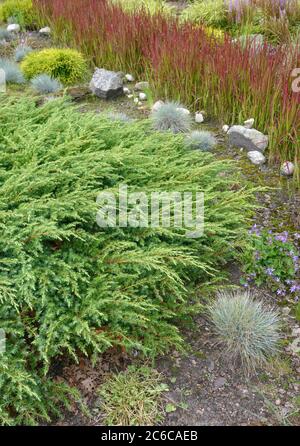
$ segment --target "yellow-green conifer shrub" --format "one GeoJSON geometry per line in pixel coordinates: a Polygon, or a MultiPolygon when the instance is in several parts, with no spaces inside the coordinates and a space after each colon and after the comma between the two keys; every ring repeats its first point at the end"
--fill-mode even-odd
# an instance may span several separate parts
{"type": "Polygon", "coordinates": [[[75,50],[69,49],[50,48],[28,54],[23,61],[21,65],[21,68],[26,78],[29,79],[41,74],[47,74],[52,77],[59,80],[62,84],[71,85],[82,80],[87,72],[87,64],[82,54],[75,50]]]}
{"type": "Polygon", "coordinates": [[[6,22],[11,18],[14,18],[17,23],[24,27],[35,28],[37,21],[37,17],[36,12],[33,6],[32,0],[5,0],[0,6],[0,19],[6,22]]]}

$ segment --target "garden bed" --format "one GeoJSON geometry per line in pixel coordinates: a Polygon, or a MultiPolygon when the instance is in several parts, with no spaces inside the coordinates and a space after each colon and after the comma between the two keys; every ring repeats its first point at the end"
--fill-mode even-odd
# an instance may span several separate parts
{"type": "Polygon", "coordinates": [[[26,50],[10,72],[5,59],[4,67],[17,83],[8,81],[6,93],[0,93],[0,186],[2,190],[0,208],[2,222],[0,277],[0,329],[5,328],[7,349],[0,364],[3,404],[0,408],[0,424],[82,425],[133,424],[173,425],[299,425],[300,319],[299,244],[300,234],[298,174],[299,110],[297,100],[287,90],[290,65],[286,60],[275,88],[270,84],[274,66],[282,56],[282,46],[271,56],[266,44],[260,54],[252,55],[250,48],[235,47],[228,35],[219,39],[190,22],[184,25],[168,13],[149,14],[144,9],[131,13],[102,1],[103,11],[90,0],[89,5],[95,7],[94,15],[80,14],[82,20],[78,28],[78,12],[84,3],[77,0],[78,11],[66,0],[62,10],[60,1],[35,0],[40,15],[35,24],[50,25],[52,36],[23,28],[0,47],[0,57],[16,58],[16,50],[26,50]],[[114,192],[124,181],[132,191],[204,191],[206,203],[204,237],[197,239],[185,238],[185,228],[99,228],[96,223],[96,198],[99,191],[114,192]],[[249,371],[241,360],[234,369],[216,331],[209,310],[218,292],[236,289],[242,299],[246,288],[268,317],[280,320],[279,352],[249,371]],[[259,167],[250,163],[245,150],[231,145],[222,124],[240,123],[251,116],[269,136],[268,163],[259,167]],[[89,83],[95,63],[106,68],[132,72],[137,80],[124,83],[124,95],[104,101],[92,93],[89,83]],[[172,111],[172,131],[163,131],[171,115],[155,114],[155,99],[182,99],[189,111],[178,103],[165,104],[172,111]],[[288,157],[295,162],[294,178],[280,175],[277,162],[288,157]],[[208,75],[213,66],[217,73],[222,54],[232,65],[225,70],[221,81],[208,75]],[[123,28],[113,21],[109,32],[105,25],[100,34],[95,33],[95,25],[106,21],[113,11],[121,21],[123,28]],[[151,82],[139,91],[133,86],[138,80],[151,82]],[[111,47],[111,42],[118,44],[122,29],[125,47],[111,47]],[[272,105],[267,109],[264,89],[267,85],[272,105]],[[193,112],[200,109],[204,122],[198,122],[193,112]],[[81,49],[82,53],[65,51],[68,46],[81,49]],[[214,63],[206,69],[202,66],[212,57],[214,63]],[[243,70],[234,86],[237,67],[243,70]],[[173,50],[175,41],[180,55],[180,61],[173,50]],[[259,76],[266,70],[265,84],[259,76]],[[158,44],[164,34],[164,46],[158,44]]]}

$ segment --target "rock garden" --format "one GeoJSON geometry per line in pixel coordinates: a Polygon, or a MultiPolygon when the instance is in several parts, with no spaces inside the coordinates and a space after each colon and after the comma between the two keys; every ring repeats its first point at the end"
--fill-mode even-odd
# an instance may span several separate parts
{"type": "Polygon", "coordinates": [[[300,82],[300,2],[296,0],[196,0],[192,1],[132,0],[4,0],[0,2],[0,393],[0,425],[177,426],[254,426],[299,425],[300,417],[300,82]],[[162,207],[154,208],[152,200],[159,195],[162,207]],[[128,214],[124,217],[124,192],[128,214]]]}

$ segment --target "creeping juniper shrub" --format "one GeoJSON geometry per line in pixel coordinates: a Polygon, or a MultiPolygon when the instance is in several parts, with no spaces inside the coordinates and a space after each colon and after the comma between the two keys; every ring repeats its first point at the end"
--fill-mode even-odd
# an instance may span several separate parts
{"type": "Polygon", "coordinates": [[[279,330],[280,326],[278,313],[274,310],[268,308],[261,302],[253,299],[249,291],[241,291],[220,293],[217,299],[208,309],[209,316],[213,324],[218,341],[222,345],[224,353],[230,361],[239,362],[244,368],[245,372],[251,372],[266,361],[268,357],[276,354],[278,350],[278,343],[280,336],[279,330]]]}
{"type": "Polygon", "coordinates": [[[232,259],[245,234],[254,206],[254,191],[244,187],[236,188],[238,169],[225,161],[218,161],[209,153],[186,151],[182,137],[166,133],[152,132],[148,121],[129,124],[111,120],[99,114],[79,113],[65,97],[37,107],[34,99],[0,95],[0,208],[1,220],[0,243],[0,326],[7,334],[7,348],[0,361],[0,424],[35,424],[56,412],[68,395],[68,390],[52,379],[48,369],[62,356],[77,360],[81,353],[93,358],[112,347],[121,347],[126,350],[137,349],[140,353],[152,356],[182,346],[182,340],[176,324],[178,319],[185,319],[198,309],[190,303],[193,284],[222,280],[222,264],[232,259]],[[132,228],[100,228],[96,223],[98,193],[103,191],[118,192],[119,184],[128,184],[129,191],[143,191],[148,195],[153,191],[205,192],[205,218],[208,230],[200,239],[188,239],[183,228],[166,227],[132,228]]]}

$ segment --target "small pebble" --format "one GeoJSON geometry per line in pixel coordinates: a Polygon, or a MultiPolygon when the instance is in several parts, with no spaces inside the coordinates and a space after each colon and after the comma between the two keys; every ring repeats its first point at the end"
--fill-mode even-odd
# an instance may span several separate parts
{"type": "Polygon", "coordinates": [[[251,118],[245,121],[244,122],[244,127],[249,128],[247,129],[251,129],[253,127],[254,123],[254,118],[251,118]]]}
{"type": "Polygon", "coordinates": [[[196,112],[195,117],[195,122],[198,123],[202,123],[204,121],[204,117],[202,113],[200,112],[196,112]]]}
{"type": "Polygon", "coordinates": [[[133,75],[129,74],[126,74],[125,77],[128,82],[134,82],[135,79],[134,79],[133,75]]]}
{"type": "Polygon", "coordinates": [[[147,99],[147,95],[144,93],[140,93],[139,96],[140,101],[146,101],[147,99]]]}
{"type": "Polygon", "coordinates": [[[286,176],[293,176],[295,168],[294,164],[293,163],[289,161],[285,161],[281,166],[281,167],[280,171],[281,175],[286,176]]]}

